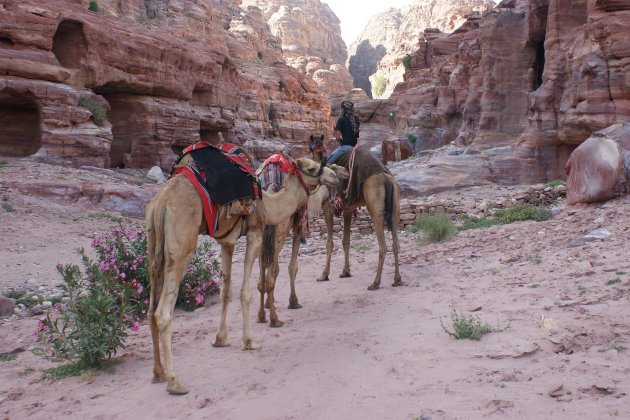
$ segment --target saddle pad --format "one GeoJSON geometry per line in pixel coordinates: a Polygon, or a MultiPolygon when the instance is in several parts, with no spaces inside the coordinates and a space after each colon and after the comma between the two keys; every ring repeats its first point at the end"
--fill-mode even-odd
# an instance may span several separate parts
{"type": "MultiPolygon", "coordinates": [[[[353,205],[362,196],[362,184],[371,176],[381,173],[390,173],[388,169],[384,166],[380,160],[365,147],[361,146],[357,146],[351,151],[345,153],[337,159],[336,164],[343,166],[350,172],[350,179],[347,187],[346,198],[346,205],[353,205]]],[[[344,184],[344,190],[346,187],[344,184]]]]}
{"type": "Polygon", "coordinates": [[[260,189],[258,181],[254,174],[253,169],[246,156],[238,146],[227,143],[216,146],[203,142],[198,142],[186,148],[176,160],[174,165],[178,164],[185,155],[189,154],[195,163],[182,167],[174,167],[173,174],[182,173],[193,185],[197,191],[202,202],[205,218],[210,236],[214,236],[218,221],[218,205],[226,205],[239,200],[260,198],[260,189]]]}

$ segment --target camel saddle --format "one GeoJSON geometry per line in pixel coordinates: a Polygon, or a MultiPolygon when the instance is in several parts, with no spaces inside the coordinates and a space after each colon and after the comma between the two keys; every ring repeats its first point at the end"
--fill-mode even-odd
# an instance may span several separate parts
{"type": "Polygon", "coordinates": [[[380,160],[364,146],[357,146],[339,157],[334,164],[345,167],[350,174],[350,178],[341,185],[342,190],[346,192],[344,201],[346,207],[353,206],[362,197],[363,191],[363,183],[371,176],[382,173],[390,173],[380,160]]]}
{"type": "Polygon", "coordinates": [[[213,237],[217,229],[218,217],[218,206],[228,206],[230,215],[248,215],[254,212],[254,200],[261,197],[260,185],[249,160],[243,151],[236,144],[224,143],[216,146],[205,142],[197,142],[187,147],[175,160],[171,175],[182,174],[193,184],[202,202],[203,209],[209,235],[213,237]],[[188,155],[193,161],[184,165],[182,161],[188,155]]]}
{"type": "MultiPolygon", "coordinates": [[[[273,192],[277,192],[281,190],[287,177],[287,176],[297,174],[302,185],[306,190],[307,188],[300,176],[296,161],[290,157],[282,154],[274,154],[265,160],[256,171],[256,175],[259,177],[261,187],[264,191],[273,192]]],[[[308,218],[308,205],[304,205],[298,209],[293,216],[293,227],[302,241],[310,235],[310,226],[308,218]]]]}

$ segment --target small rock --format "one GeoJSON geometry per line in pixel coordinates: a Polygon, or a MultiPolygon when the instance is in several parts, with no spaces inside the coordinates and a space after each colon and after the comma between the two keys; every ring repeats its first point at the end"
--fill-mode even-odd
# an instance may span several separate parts
{"type": "Polygon", "coordinates": [[[163,184],[166,180],[163,173],[161,168],[157,166],[153,166],[149,171],[147,175],[148,177],[149,178],[155,181],[159,184],[163,184]]]}
{"type": "Polygon", "coordinates": [[[31,308],[30,311],[31,316],[40,315],[42,315],[44,312],[43,308],[41,304],[38,304],[31,308]]]}
{"type": "Polygon", "coordinates": [[[432,414],[430,413],[424,413],[420,416],[420,420],[432,420],[432,414]]]}
{"type": "Polygon", "coordinates": [[[604,222],[604,218],[600,216],[601,217],[596,218],[594,221],[594,223],[598,225],[602,225],[604,222]]]}
{"type": "Polygon", "coordinates": [[[53,303],[50,301],[47,300],[42,302],[42,307],[45,309],[49,308],[53,306],[53,303]]]}
{"type": "Polygon", "coordinates": [[[607,237],[611,236],[611,234],[607,229],[603,228],[599,228],[590,232],[586,235],[584,235],[584,238],[603,239],[607,238],[607,237]]]}
{"type": "Polygon", "coordinates": [[[15,309],[15,302],[14,300],[4,296],[0,296],[0,317],[2,317],[9,316],[13,314],[15,309]]]}

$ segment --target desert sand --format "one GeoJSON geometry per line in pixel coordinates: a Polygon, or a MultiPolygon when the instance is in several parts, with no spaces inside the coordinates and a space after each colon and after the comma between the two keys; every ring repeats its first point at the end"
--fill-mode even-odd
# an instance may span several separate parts
{"type": "MultiPolygon", "coordinates": [[[[300,254],[297,290],[303,309],[287,310],[289,245],[283,251],[276,293],[282,329],[256,323],[258,295],[252,280],[252,317],[254,338],[264,346],[255,352],[239,349],[242,319],[238,297],[231,302],[228,318],[230,348],[212,348],[221,309],[216,298],[195,312],[176,311],[174,322],[174,353],[176,370],[191,392],[184,396],[169,396],[163,384],[152,384],[152,351],[148,324],[132,334],[110,369],[54,381],[42,379],[42,370],[57,365],[29,352],[37,317],[11,317],[0,320],[0,353],[23,347],[14,360],[0,362],[0,415],[6,419],[156,419],[299,419],[447,419],[514,418],[525,419],[630,418],[630,252],[627,245],[630,232],[630,198],[622,197],[605,203],[570,209],[560,203],[553,219],[543,222],[529,221],[462,232],[442,244],[422,244],[412,232],[401,232],[401,272],[406,286],[393,288],[392,254],[387,257],[381,290],[369,292],[377,261],[375,237],[354,236],[351,251],[352,278],[339,279],[343,261],[340,238],[336,238],[330,282],[315,282],[323,267],[324,240],[312,236],[300,254]],[[449,327],[451,307],[506,329],[483,336],[480,341],[457,340],[443,332],[441,321],[449,327]],[[612,235],[570,247],[572,241],[601,226],[612,235]]],[[[54,270],[57,263],[79,262],[74,249],[88,246],[93,237],[114,227],[117,214],[83,202],[65,203],[23,193],[6,185],[18,173],[18,164],[12,163],[0,171],[0,192],[8,196],[15,212],[0,211],[0,291],[12,286],[52,287],[61,280],[54,270]]],[[[39,164],[37,178],[52,177],[63,183],[83,182],[85,177],[109,181],[103,175],[39,164]]],[[[503,194],[500,186],[441,193],[474,201],[503,194]]],[[[235,257],[234,296],[238,296],[242,272],[243,242],[235,257]]],[[[141,218],[125,218],[125,223],[142,226],[141,218]]]]}

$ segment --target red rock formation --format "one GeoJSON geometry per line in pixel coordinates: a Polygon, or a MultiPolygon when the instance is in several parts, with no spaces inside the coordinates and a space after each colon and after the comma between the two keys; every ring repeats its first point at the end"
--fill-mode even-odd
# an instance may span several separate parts
{"type": "Polygon", "coordinates": [[[352,89],[353,83],[352,77],[345,66],[347,55],[346,46],[341,37],[340,21],[327,4],[317,0],[242,0],[242,7],[256,6],[260,8],[273,34],[281,40],[285,61],[291,66],[310,76],[326,94],[345,92],[352,89]]]}
{"type": "MultiPolygon", "coordinates": [[[[532,183],[564,177],[564,165],[573,149],[595,132],[616,123],[630,121],[630,91],[625,64],[630,56],[630,45],[627,41],[628,8],[615,1],[589,0],[509,0],[482,15],[471,16],[464,25],[451,34],[444,34],[434,30],[426,31],[411,59],[403,83],[398,84],[394,93],[388,100],[377,103],[360,102],[355,106],[360,114],[365,107],[367,116],[362,126],[381,126],[395,110],[393,121],[389,121],[390,139],[410,133],[416,136],[418,150],[455,143],[437,154],[429,164],[435,173],[438,159],[446,175],[454,180],[453,167],[483,177],[479,182],[532,183]]],[[[461,185],[470,185],[463,172],[461,185]]],[[[420,168],[413,170],[425,183],[428,178],[419,176],[420,168]]]]}
{"type": "Polygon", "coordinates": [[[628,190],[628,173],[630,173],[630,124],[616,124],[604,130],[596,132],[579,146],[571,155],[566,165],[567,179],[567,203],[571,204],[604,201],[615,197],[628,190]]]}
{"type": "Polygon", "coordinates": [[[398,82],[402,81],[405,68],[402,58],[417,49],[418,39],[422,39],[423,31],[428,28],[436,28],[443,32],[452,32],[465,22],[466,16],[474,12],[482,12],[495,6],[494,2],[489,0],[417,0],[402,9],[391,8],[372,18],[357,41],[349,47],[349,69],[355,80],[355,86],[363,88],[370,97],[381,98],[389,97],[398,82]]]}
{"type": "Polygon", "coordinates": [[[176,150],[201,138],[214,138],[223,131],[228,140],[252,144],[260,150],[272,148],[274,143],[284,143],[303,151],[309,134],[329,127],[329,109],[315,82],[283,63],[278,40],[270,34],[258,10],[243,12],[231,1],[216,2],[198,1],[146,2],[142,8],[134,1],[101,0],[102,13],[88,12],[87,2],[52,0],[47,2],[6,0],[0,18],[0,107],[3,123],[0,127],[0,154],[27,155],[81,165],[170,166],[176,150]]]}

